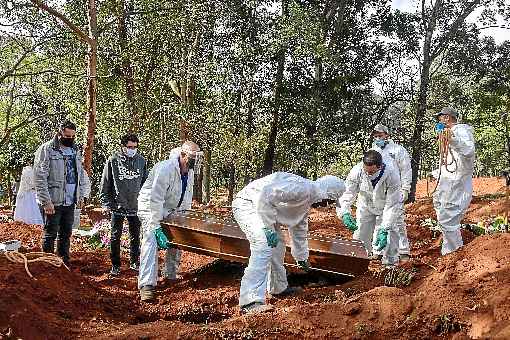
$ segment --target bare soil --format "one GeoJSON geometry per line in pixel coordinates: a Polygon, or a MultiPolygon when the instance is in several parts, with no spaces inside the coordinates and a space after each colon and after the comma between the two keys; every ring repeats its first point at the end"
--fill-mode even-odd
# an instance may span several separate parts
{"type": "MultiPolygon", "coordinates": [[[[80,339],[253,339],[257,338],[322,339],[338,338],[355,339],[462,339],[475,338],[510,339],[510,233],[477,237],[467,231],[463,231],[465,246],[455,253],[440,258],[440,235],[435,235],[426,227],[419,225],[423,219],[435,217],[431,199],[427,198],[420,182],[418,202],[406,205],[408,233],[412,246],[412,259],[400,267],[415,273],[410,286],[390,287],[384,283],[386,273],[377,261],[372,261],[369,272],[352,280],[297,274],[289,275],[290,284],[304,286],[304,292],[285,299],[268,298],[276,309],[265,314],[249,316],[240,315],[237,303],[240,281],[244,267],[240,265],[186,252],[183,256],[179,279],[173,282],[160,281],[157,288],[158,298],[154,303],[141,303],[138,298],[136,273],[127,268],[127,254],[123,254],[124,262],[121,275],[115,278],[109,277],[110,263],[108,249],[91,250],[74,238],[72,245],[71,271],[39,262],[28,265],[36,280],[28,277],[22,264],[13,264],[0,254],[0,339],[80,339]]],[[[501,179],[476,179],[474,199],[464,221],[469,224],[503,213],[506,208],[503,183],[501,179]]],[[[316,208],[310,214],[310,234],[351,238],[351,234],[341,224],[332,208],[316,208]]],[[[22,251],[40,251],[42,227],[13,223],[0,223],[0,241],[17,238],[23,242],[22,251]]],[[[219,208],[217,212],[228,216],[228,209],[219,208]]],[[[100,217],[90,216],[92,220],[100,217]]]]}

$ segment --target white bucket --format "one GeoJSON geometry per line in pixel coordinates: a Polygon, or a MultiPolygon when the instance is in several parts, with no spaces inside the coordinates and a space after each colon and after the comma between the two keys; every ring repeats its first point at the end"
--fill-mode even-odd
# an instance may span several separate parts
{"type": "Polygon", "coordinates": [[[78,229],[80,225],[80,219],[81,209],[77,208],[75,208],[74,215],[74,220],[73,229],[78,229]]]}
{"type": "Polygon", "coordinates": [[[0,251],[18,251],[21,245],[21,242],[18,240],[10,240],[2,243],[0,243],[0,251]]]}

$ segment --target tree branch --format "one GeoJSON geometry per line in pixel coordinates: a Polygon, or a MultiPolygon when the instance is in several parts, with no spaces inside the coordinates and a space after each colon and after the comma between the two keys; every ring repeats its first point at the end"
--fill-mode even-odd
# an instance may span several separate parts
{"type": "Polygon", "coordinates": [[[50,7],[44,3],[40,0],[30,0],[35,6],[47,12],[53,16],[59,19],[69,28],[84,42],[90,45],[95,44],[95,40],[91,38],[81,29],[70,21],[67,17],[56,10],[50,7]]]}
{"type": "Polygon", "coordinates": [[[27,56],[36,49],[43,44],[47,42],[47,41],[56,36],[51,36],[47,39],[41,41],[36,44],[34,44],[31,48],[27,49],[24,49],[24,50],[23,54],[19,57],[11,67],[2,74],[0,74],[0,84],[8,77],[14,74],[14,72],[18,69],[20,65],[27,56]]]}
{"type": "Polygon", "coordinates": [[[469,14],[473,12],[474,8],[480,3],[480,0],[475,0],[471,2],[455,20],[449,28],[447,29],[445,34],[438,39],[439,40],[434,50],[431,55],[433,59],[443,52],[451,38],[458,30],[461,25],[465,20],[469,14]]]}
{"type": "Polygon", "coordinates": [[[28,49],[30,50],[25,50],[21,56],[16,60],[12,67],[7,70],[2,74],[0,74],[0,84],[8,77],[14,73],[14,72],[25,58],[27,57],[29,53],[33,51],[33,49],[28,49]]]}
{"type": "Polygon", "coordinates": [[[12,133],[21,128],[26,126],[35,121],[45,117],[49,115],[45,113],[46,114],[42,114],[34,116],[30,116],[21,122],[9,128],[5,129],[4,135],[0,141],[0,149],[7,143],[12,133]]]}
{"type": "Polygon", "coordinates": [[[489,25],[491,26],[477,27],[474,29],[479,30],[494,28],[509,29],[510,29],[510,27],[505,25],[489,25]]]}

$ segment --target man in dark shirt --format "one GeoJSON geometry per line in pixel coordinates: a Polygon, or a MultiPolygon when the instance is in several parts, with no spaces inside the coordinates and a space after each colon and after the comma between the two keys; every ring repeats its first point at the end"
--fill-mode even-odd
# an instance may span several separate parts
{"type": "Polygon", "coordinates": [[[140,242],[140,221],[137,215],[138,204],[137,203],[138,194],[147,177],[147,169],[145,159],[137,151],[139,140],[135,134],[127,134],[121,138],[121,150],[116,152],[110,157],[105,165],[103,170],[100,188],[100,198],[102,206],[111,213],[111,256],[112,268],[110,274],[116,276],[120,274],[121,263],[120,254],[120,241],[122,234],[124,218],[128,220],[130,239],[130,268],[137,271],[139,266],[140,242]]]}

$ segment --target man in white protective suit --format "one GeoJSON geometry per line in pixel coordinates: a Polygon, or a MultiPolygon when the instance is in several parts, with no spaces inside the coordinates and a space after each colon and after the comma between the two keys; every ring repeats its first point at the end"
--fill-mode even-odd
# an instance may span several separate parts
{"type": "MultiPolygon", "coordinates": [[[[384,164],[391,163],[393,168],[398,170],[400,177],[402,198],[403,204],[407,201],[411,187],[412,173],[410,156],[404,147],[396,143],[390,138],[389,129],[385,126],[381,124],[377,124],[374,128],[372,135],[374,139],[372,149],[377,151],[382,155],[384,164]]],[[[404,205],[402,204],[401,214],[398,218],[398,223],[399,243],[398,250],[400,261],[408,261],[410,254],[410,246],[407,234],[407,228],[405,222],[405,214],[404,205]]],[[[374,255],[378,256],[382,256],[381,252],[378,252],[374,244],[372,246],[374,255]]],[[[376,241],[379,229],[376,225],[373,236],[373,240],[376,241]]]]}
{"type": "Polygon", "coordinates": [[[398,223],[402,207],[402,201],[401,188],[398,170],[394,169],[391,164],[384,163],[381,154],[374,150],[369,150],[363,155],[363,160],[352,168],[346,180],[346,190],[340,199],[340,206],[337,210],[337,214],[347,228],[354,232],[353,239],[362,241],[369,255],[372,256],[372,239],[375,227],[379,228],[375,244],[378,251],[383,251],[382,263],[389,267],[398,264],[398,223]],[[356,220],[352,217],[351,207],[356,199],[356,220]]]}
{"type": "Polygon", "coordinates": [[[168,159],[157,163],[150,172],[148,177],[141,189],[138,198],[138,214],[142,227],[142,237],[138,283],[141,300],[147,301],[155,298],[155,288],[158,276],[158,247],[166,250],[164,276],[169,279],[175,279],[181,256],[181,251],[176,248],[172,247],[160,224],[163,219],[175,211],[187,210],[191,208],[195,168],[199,170],[202,153],[196,143],[187,140],[181,147],[172,150],[168,159]]]}
{"type": "Polygon", "coordinates": [[[257,313],[269,310],[273,307],[265,302],[265,294],[267,290],[273,297],[282,297],[298,292],[299,288],[289,287],[284,266],[285,246],[282,236],[280,225],[287,225],[291,242],[291,254],[299,266],[304,270],[310,270],[308,259],[309,254],[308,243],[308,214],[312,204],[327,199],[337,201],[345,189],[343,181],[335,176],[324,176],[315,181],[309,180],[293,174],[282,172],[277,172],[251,182],[237,194],[232,204],[234,217],[249,241],[251,254],[241,282],[239,304],[243,313],[257,313]]]}
{"type": "Polygon", "coordinates": [[[437,128],[439,135],[446,143],[446,149],[444,161],[432,174],[440,180],[433,196],[433,201],[437,216],[438,222],[442,230],[443,238],[441,253],[443,255],[453,252],[462,246],[463,242],[460,230],[460,223],[471,202],[472,194],[472,178],[474,169],[475,153],[475,143],[472,127],[466,124],[458,124],[458,112],[449,106],[441,110],[436,116],[439,122],[437,128]]]}

